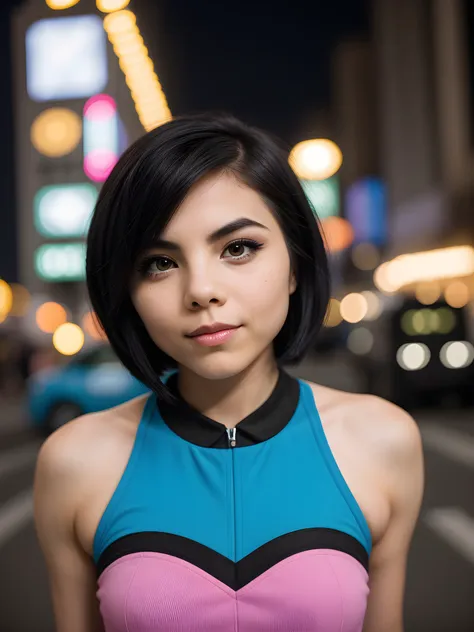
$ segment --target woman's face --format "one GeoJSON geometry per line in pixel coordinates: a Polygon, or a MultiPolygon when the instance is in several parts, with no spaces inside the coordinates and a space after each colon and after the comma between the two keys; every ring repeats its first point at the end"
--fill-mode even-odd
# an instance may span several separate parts
{"type": "Polygon", "coordinates": [[[139,257],[131,291],[132,301],[150,336],[157,346],[182,366],[204,378],[221,379],[237,375],[267,353],[272,352],[272,342],[284,324],[289,306],[289,295],[295,290],[296,284],[291,271],[289,255],[283,235],[272,213],[257,193],[228,173],[205,177],[195,185],[160,237],[160,242],[139,257]],[[192,334],[200,327],[217,325],[222,332],[198,336],[192,334]]]}

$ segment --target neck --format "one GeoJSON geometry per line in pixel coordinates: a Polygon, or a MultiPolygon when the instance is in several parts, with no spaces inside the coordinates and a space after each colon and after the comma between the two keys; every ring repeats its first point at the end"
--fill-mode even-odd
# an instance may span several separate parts
{"type": "Polygon", "coordinates": [[[240,373],[232,377],[221,379],[210,379],[200,376],[184,367],[179,368],[178,386],[182,397],[194,408],[208,417],[223,424],[228,428],[233,427],[264,403],[270,396],[278,380],[278,366],[272,352],[262,356],[240,373]]]}

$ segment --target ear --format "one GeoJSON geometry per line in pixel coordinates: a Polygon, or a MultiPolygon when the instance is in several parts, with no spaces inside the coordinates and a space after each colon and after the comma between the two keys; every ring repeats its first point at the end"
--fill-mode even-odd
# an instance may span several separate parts
{"type": "Polygon", "coordinates": [[[297,283],[295,275],[293,271],[292,270],[290,274],[289,287],[289,294],[291,295],[296,291],[297,287],[297,283]]]}

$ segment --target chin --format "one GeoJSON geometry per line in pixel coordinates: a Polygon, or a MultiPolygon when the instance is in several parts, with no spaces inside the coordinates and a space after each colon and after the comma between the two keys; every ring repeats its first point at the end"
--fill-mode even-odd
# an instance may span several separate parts
{"type": "Polygon", "coordinates": [[[196,359],[192,364],[187,363],[183,363],[186,368],[196,374],[205,379],[214,380],[224,380],[234,377],[244,371],[253,362],[254,358],[249,358],[238,357],[237,354],[229,354],[224,353],[220,354],[212,354],[205,358],[196,359]]]}

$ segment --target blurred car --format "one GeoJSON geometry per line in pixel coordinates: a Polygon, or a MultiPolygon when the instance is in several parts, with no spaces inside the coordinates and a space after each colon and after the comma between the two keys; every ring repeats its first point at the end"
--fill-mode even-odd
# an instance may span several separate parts
{"type": "Polygon", "coordinates": [[[48,434],[69,421],[83,414],[102,410],[115,406],[147,392],[149,389],[131,375],[119,361],[109,345],[100,345],[79,354],[69,361],[65,366],[45,369],[37,372],[29,378],[27,392],[29,417],[32,425],[43,432],[48,434]]]}

